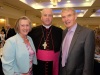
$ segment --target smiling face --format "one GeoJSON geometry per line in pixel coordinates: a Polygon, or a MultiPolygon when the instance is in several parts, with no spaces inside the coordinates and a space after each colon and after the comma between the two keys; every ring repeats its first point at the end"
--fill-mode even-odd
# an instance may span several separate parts
{"type": "Polygon", "coordinates": [[[71,28],[72,26],[76,24],[76,20],[77,16],[75,12],[71,9],[66,9],[64,10],[63,10],[61,14],[63,23],[64,23],[67,28],[71,28]]]}
{"type": "Polygon", "coordinates": [[[20,35],[25,36],[29,33],[30,29],[30,25],[28,20],[23,20],[23,19],[19,21],[19,28],[18,26],[19,33],[20,35]]]}
{"type": "Polygon", "coordinates": [[[15,27],[15,31],[21,35],[24,36],[26,36],[32,28],[30,19],[28,17],[24,16],[20,17],[16,22],[15,27]]]}
{"type": "Polygon", "coordinates": [[[41,14],[41,18],[43,25],[44,25],[48,26],[52,24],[53,14],[52,9],[47,8],[43,10],[42,10],[41,14]]]}

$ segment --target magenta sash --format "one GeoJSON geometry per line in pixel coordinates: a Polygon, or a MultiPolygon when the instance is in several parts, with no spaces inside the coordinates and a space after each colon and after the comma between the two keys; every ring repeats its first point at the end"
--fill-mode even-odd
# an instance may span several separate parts
{"type": "Polygon", "coordinates": [[[42,50],[38,49],[37,54],[37,59],[44,61],[53,61],[53,75],[58,75],[58,74],[59,66],[58,68],[59,62],[59,52],[56,52],[55,54],[54,50],[42,50]]]}

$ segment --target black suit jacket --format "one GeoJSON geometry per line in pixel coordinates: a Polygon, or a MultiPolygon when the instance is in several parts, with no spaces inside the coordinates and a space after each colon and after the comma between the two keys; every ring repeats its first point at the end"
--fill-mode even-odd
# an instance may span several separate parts
{"type": "Polygon", "coordinates": [[[14,29],[15,28],[10,28],[6,34],[5,40],[6,38],[6,40],[11,37],[15,35],[16,33],[14,29]]]}
{"type": "MultiPolygon", "coordinates": [[[[84,27],[83,27],[79,25],[77,25],[77,27],[73,37],[72,40],[69,50],[67,62],[65,66],[66,67],[62,67],[61,64],[61,62],[60,63],[60,75],[93,75],[94,58],[95,44],[95,35],[93,31],[84,27]]],[[[64,29],[63,36],[63,40],[67,32],[67,28],[65,31],[64,29]]],[[[60,61],[61,61],[61,57],[63,55],[60,55],[60,61]]]]}
{"type": "MultiPolygon", "coordinates": [[[[60,49],[62,38],[62,29],[54,26],[52,24],[51,28],[52,26],[52,32],[51,30],[52,38],[54,41],[53,40],[54,46],[54,51],[56,52],[60,51],[60,49]]],[[[36,50],[37,50],[41,40],[41,39],[43,35],[41,26],[42,28],[43,26],[41,24],[40,26],[34,27],[30,33],[29,34],[29,35],[32,39],[36,48],[36,50]]]]}

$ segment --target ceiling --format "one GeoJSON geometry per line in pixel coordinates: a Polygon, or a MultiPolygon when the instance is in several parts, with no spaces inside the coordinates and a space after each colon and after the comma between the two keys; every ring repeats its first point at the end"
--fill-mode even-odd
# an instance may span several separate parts
{"type": "Polygon", "coordinates": [[[41,23],[40,18],[41,17],[40,12],[43,8],[52,8],[54,13],[54,17],[53,24],[58,25],[56,26],[60,26],[64,24],[62,23],[60,13],[62,8],[67,7],[74,7],[78,15],[78,17],[77,21],[79,24],[87,26],[88,25],[100,25],[100,0],[87,0],[89,1],[83,0],[69,0],[71,2],[67,2],[68,0],[62,0],[59,2],[58,2],[56,6],[52,5],[53,4],[49,1],[51,0],[0,0],[0,13],[2,17],[2,15],[5,16],[7,15],[8,17],[18,18],[18,15],[13,17],[13,15],[10,15],[8,16],[8,13],[14,13],[12,12],[6,12],[6,9],[5,12],[3,6],[6,6],[11,7],[15,9],[20,11],[24,11],[25,15],[28,16],[29,16],[30,13],[31,15],[32,16],[36,19],[33,19],[35,23],[36,22],[41,23]]]}

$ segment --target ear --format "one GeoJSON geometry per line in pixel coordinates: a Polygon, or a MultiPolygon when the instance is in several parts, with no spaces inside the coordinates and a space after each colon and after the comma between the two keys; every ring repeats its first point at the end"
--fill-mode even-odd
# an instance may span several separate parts
{"type": "Polygon", "coordinates": [[[42,16],[41,19],[42,21],[42,16]]]}

